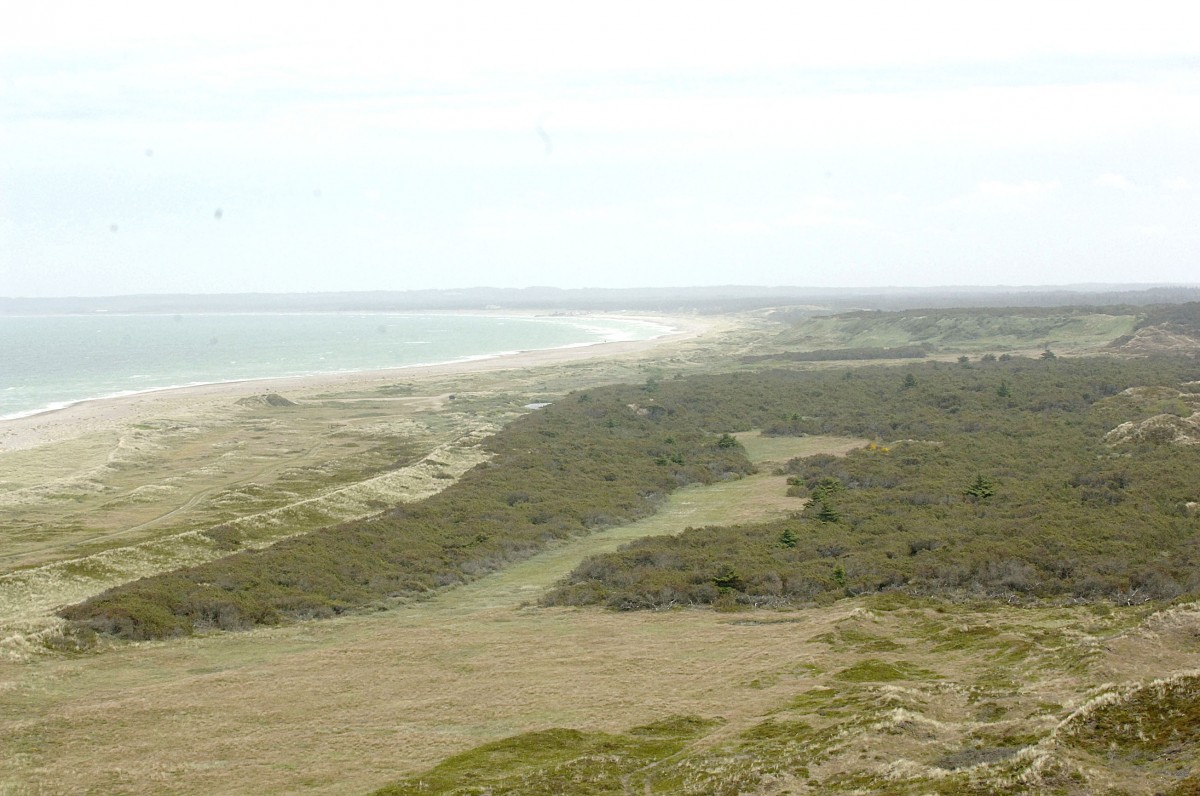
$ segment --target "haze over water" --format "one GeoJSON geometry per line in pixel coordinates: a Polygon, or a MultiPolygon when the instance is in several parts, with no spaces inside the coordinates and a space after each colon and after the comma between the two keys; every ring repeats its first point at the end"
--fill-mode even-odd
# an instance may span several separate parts
{"type": "Polygon", "coordinates": [[[668,330],[646,321],[603,318],[531,318],[476,315],[356,314],[289,314],[116,315],[0,316],[0,420],[31,414],[89,399],[195,384],[400,367],[486,358],[512,352],[651,338],[668,330]]]}

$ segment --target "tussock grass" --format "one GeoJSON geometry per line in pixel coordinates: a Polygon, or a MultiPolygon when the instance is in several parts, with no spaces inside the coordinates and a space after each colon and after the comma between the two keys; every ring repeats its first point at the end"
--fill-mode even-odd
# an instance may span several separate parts
{"type": "Polygon", "coordinates": [[[1152,760],[1162,764],[1165,757],[1183,754],[1190,758],[1200,746],[1200,673],[1188,672],[1106,693],[1076,710],[1058,727],[1057,738],[1061,743],[1095,753],[1127,757],[1132,763],[1143,763],[1152,760]]]}
{"type": "Polygon", "coordinates": [[[422,794],[445,796],[485,792],[495,794],[559,794],[565,786],[577,794],[623,794],[629,790],[629,780],[647,768],[680,751],[686,742],[703,735],[720,722],[692,716],[679,716],[661,720],[617,734],[560,729],[531,732],[481,746],[450,758],[430,770],[375,792],[375,796],[415,796],[422,794]]]}
{"type": "Polygon", "coordinates": [[[887,682],[907,680],[925,680],[938,677],[935,673],[905,661],[890,662],[872,658],[860,661],[834,675],[835,680],[854,683],[873,682],[887,682]]]}

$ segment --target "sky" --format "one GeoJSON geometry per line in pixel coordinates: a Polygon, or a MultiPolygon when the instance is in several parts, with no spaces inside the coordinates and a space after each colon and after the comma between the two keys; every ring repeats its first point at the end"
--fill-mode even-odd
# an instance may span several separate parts
{"type": "Polygon", "coordinates": [[[0,296],[395,290],[481,286],[632,287],[736,284],[846,287],[1200,282],[1200,2],[1137,2],[735,2],[356,2],[68,2],[43,0],[9,7],[0,31],[0,296]]]}

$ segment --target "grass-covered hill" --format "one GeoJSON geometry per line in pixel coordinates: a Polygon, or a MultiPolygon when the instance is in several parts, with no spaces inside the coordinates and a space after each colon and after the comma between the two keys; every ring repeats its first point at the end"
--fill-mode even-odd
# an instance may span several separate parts
{"type": "Polygon", "coordinates": [[[1184,303],[1146,307],[1136,328],[1164,327],[1195,337],[1200,337],[1200,302],[1188,302],[1184,303]]]}
{"type": "MultiPolygon", "coordinates": [[[[884,445],[843,458],[793,462],[797,491],[822,497],[798,520],[751,528],[696,531],[587,564],[552,600],[634,607],[727,600],[759,602],[828,600],[846,594],[900,587],[923,592],[961,591],[1114,598],[1168,597],[1194,587],[1194,519],[1187,504],[1200,498],[1195,446],[1105,443],[1103,435],[1122,423],[1191,412],[1192,396],[1179,387],[1200,374],[1193,360],[994,360],[984,362],[853,369],[839,372],[765,371],[651,381],[579,392],[511,424],[488,443],[495,457],[443,492],[425,501],[205,564],[129,583],[62,611],[64,616],[99,631],[131,638],[157,637],[323,616],[463,582],[530,554],[551,541],[652,513],[664,493],[686,484],[736,476],[752,467],[729,433],[757,428],[776,434],[833,434],[879,439],[884,445]],[[1170,393],[1125,394],[1126,388],[1161,385],[1170,393]]],[[[221,539],[236,550],[236,532],[221,539]]]]}
{"type": "Polygon", "coordinates": [[[798,605],[893,589],[922,594],[1031,598],[1101,599],[1122,602],[1170,599],[1200,587],[1197,503],[1200,499],[1200,385],[1186,384],[1196,372],[1195,364],[1084,359],[1020,360],[965,365],[928,364],[900,369],[875,368],[807,376],[791,414],[763,423],[767,432],[873,435],[879,442],[841,457],[821,455],[791,461],[786,468],[798,500],[795,518],[751,526],[695,528],[677,536],[641,540],[616,553],[589,560],[545,600],[552,604],[601,604],[622,609],[699,605],[798,605]]]}
{"type": "Polygon", "coordinates": [[[1014,678],[1030,670],[1035,678],[1075,677],[1090,664],[1059,632],[989,624],[979,613],[945,616],[878,601],[821,638],[831,662],[855,649],[858,661],[827,673],[812,665],[805,674],[816,681],[752,725],[731,730],[718,718],[677,715],[618,733],[554,728],[516,735],[462,752],[427,770],[376,791],[374,796],[464,796],[481,793],[510,796],[672,794],[736,796],[740,794],[878,794],[882,796],[1020,796],[1024,794],[1190,796],[1200,785],[1194,752],[1200,740],[1200,676],[1190,672],[1119,687],[1109,685],[1064,717],[1062,704],[1013,699],[1024,687],[1014,678]],[[919,655],[943,672],[975,670],[984,675],[969,687],[939,672],[895,657],[919,655]],[[919,625],[918,639],[899,643],[886,636],[906,618],[919,625]]]}
{"type": "Polygon", "coordinates": [[[1060,351],[1093,352],[1106,349],[1132,355],[1167,354],[1195,355],[1200,349],[1200,302],[1165,305],[1086,307],[1019,307],[955,309],[914,309],[894,311],[859,311],[830,315],[780,311],[772,317],[788,325],[771,343],[774,352],[754,355],[753,360],[779,359],[810,361],[913,358],[927,355],[993,352],[1016,352],[1047,348],[1060,351]]]}
{"type": "Polygon", "coordinates": [[[1076,349],[1102,347],[1123,336],[1131,335],[1147,314],[1135,308],[995,308],[882,311],[865,311],[799,318],[773,341],[780,347],[802,350],[906,348],[917,346],[928,352],[1000,352],[1066,346],[1076,349]]]}
{"type": "Polygon", "coordinates": [[[1160,353],[1168,353],[1196,355],[1200,350],[1200,303],[1193,302],[1181,304],[1147,308],[1132,332],[1113,341],[1112,347],[1126,354],[1140,355],[1160,353]]]}

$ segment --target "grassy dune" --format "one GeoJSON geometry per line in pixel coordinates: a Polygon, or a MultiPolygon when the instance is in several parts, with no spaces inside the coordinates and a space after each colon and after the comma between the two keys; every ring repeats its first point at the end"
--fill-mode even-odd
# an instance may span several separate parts
{"type": "Polygon", "coordinates": [[[63,443],[13,452],[0,458],[0,505],[8,530],[0,547],[0,559],[7,568],[29,566],[106,549],[115,542],[130,544],[178,532],[207,528],[240,516],[275,509],[417,460],[456,430],[435,428],[422,416],[436,413],[436,405],[413,409],[382,403],[345,405],[327,401],[286,408],[247,408],[230,404],[221,410],[166,420],[147,420],[136,425],[63,443]]]}
{"type": "Polygon", "coordinates": [[[169,425],[176,431],[157,437],[145,429],[127,429],[116,446],[105,453],[95,437],[16,452],[0,459],[9,474],[34,484],[49,473],[59,477],[0,494],[0,506],[7,514],[0,559],[15,569],[0,575],[0,655],[19,658],[38,654],[43,640],[55,638],[62,623],[52,612],[124,582],[226,556],[230,551],[214,528],[236,530],[246,548],[261,548],[287,537],[336,522],[364,516],[383,507],[429,496],[484,458],[478,441],[496,427],[483,417],[429,417],[445,402],[423,400],[402,409],[376,401],[347,404],[331,400],[283,410],[254,408],[141,425],[169,425]]]}
{"type": "Polygon", "coordinates": [[[994,353],[1035,351],[1047,346],[1060,351],[1078,352],[1104,347],[1120,336],[1132,334],[1139,319],[1133,312],[1038,308],[1029,310],[1006,309],[937,310],[890,312],[862,312],[803,319],[778,337],[775,343],[805,350],[844,348],[899,347],[924,344],[932,352],[959,353],[990,352],[994,353]]]}
{"type": "MultiPolygon", "coordinates": [[[[1029,611],[993,605],[951,606],[874,598],[829,613],[781,613],[755,622],[713,618],[713,626],[686,629],[716,643],[715,624],[745,628],[741,639],[724,638],[726,657],[758,655],[764,645],[782,645],[790,657],[737,684],[723,670],[708,679],[744,695],[743,709],[660,717],[658,733],[644,725],[613,730],[608,716],[553,732],[543,729],[478,746],[380,790],[379,794],[467,794],[483,780],[495,794],[589,793],[596,794],[878,793],[882,794],[1191,793],[1200,772],[1194,765],[1200,698],[1195,674],[1153,675],[1196,665],[1198,652],[1179,635],[1196,630],[1200,614],[1193,605],[1142,616],[1130,610],[1101,614],[1081,608],[1029,611]],[[1129,665],[1132,652],[1142,679],[1118,687],[1106,680],[1129,665]],[[1152,633],[1171,624],[1174,634],[1152,633]]],[[[704,705],[679,699],[675,708],[695,709],[704,705]]]]}

